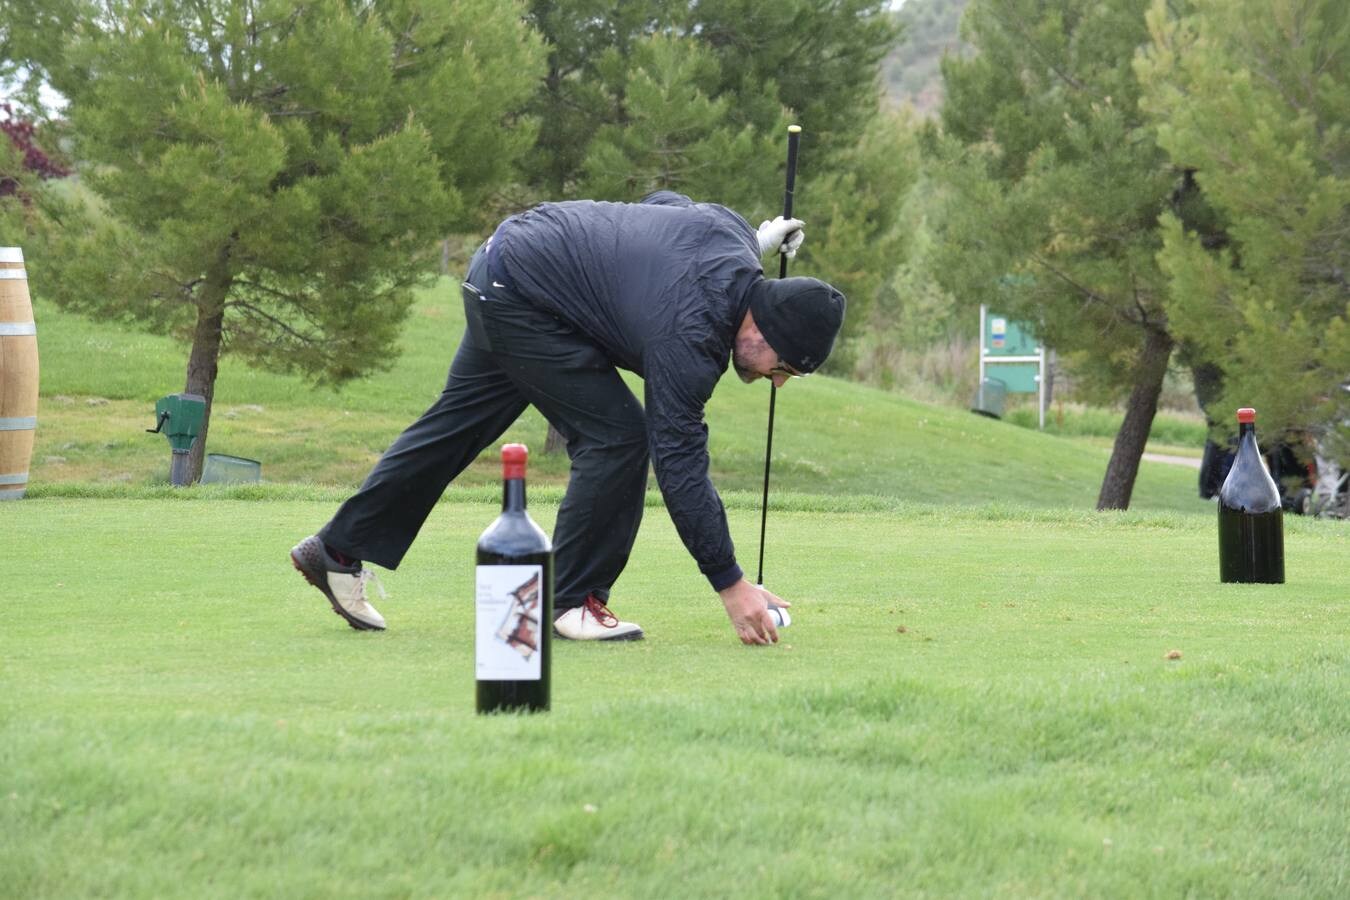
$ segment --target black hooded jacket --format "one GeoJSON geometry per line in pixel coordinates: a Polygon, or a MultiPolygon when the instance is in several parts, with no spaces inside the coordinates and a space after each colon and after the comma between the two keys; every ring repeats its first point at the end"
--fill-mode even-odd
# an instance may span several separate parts
{"type": "Polygon", "coordinates": [[[722,504],[710,480],[704,408],[731,357],[736,332],[749,306],[751,286],[763,276],[755,230],[736,213],[716,204],[695,203],[683,195],[663,190],[636,204],[579,201],[545,204],[504,221],[493,236],[489,257],[493,277],[533,304],[557,316],[597,343],[617,366],[638,373],[645,381],[644,401],[651,458],[665,504],[684,543],[716,591],[741,579],[722,504]]]}

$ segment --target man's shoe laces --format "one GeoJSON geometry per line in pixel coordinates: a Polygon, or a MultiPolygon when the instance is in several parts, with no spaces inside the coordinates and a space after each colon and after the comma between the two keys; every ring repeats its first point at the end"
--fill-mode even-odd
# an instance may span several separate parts
{"type": "Polygon", "coordinates": [[[593,594],[589,594],[584,602],[584,610],[589,611],[592,617],[601,625],[608,628],[616,628],[619,624],[619,620],[607,607],[604,603],[593,594]]]}
{"type": "Polygon", "coordinates": [[[357,581],[354,599],[367,603],[366,598],[365,586],[367,582],[373,582],[382,600],[387,598],[388,595],[374,571],[363,567],[357,575],[357,581]]]}

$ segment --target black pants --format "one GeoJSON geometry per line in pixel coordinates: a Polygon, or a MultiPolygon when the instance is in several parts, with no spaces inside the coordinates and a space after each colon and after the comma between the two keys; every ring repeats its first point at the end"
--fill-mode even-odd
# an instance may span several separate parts
{"type": "Polygon", "coordinates": [[[567,440],[571,477],[554,528],[556,603],[558,610],[581,605],[589,592],[605,600],[628,559],[642,517],[648,465],[648,443],[643,409],[599,347],[564,323],[492,282],[482,247],[471,260],[467,281],[479,290],[481,298],[465,292],[466,329],[440,398],[390,446],[357,493],[345,502],[318,536],[336,551],[392,569],[397,567],[447,485],[532,404],[567,440]]]}

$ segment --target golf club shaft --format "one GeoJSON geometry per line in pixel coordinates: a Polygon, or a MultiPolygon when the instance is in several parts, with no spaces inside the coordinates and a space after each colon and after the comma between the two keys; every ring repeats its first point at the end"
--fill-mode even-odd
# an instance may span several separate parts
{"type": "MultiPolygon", "coordinates": [[[[761,518],[761,528],[757,579],[756,583],[762,587],[768,496],[776,395],[776,385],[770,380],[771,384],[761,518]]],[[[788,145],[783,218],[788,219],[792,218],[800,127],[792,124],[788,129],[788,145]]],[[[786,278],[788,258],[786,253],[780,253],[779,278],[786,278]]]]}

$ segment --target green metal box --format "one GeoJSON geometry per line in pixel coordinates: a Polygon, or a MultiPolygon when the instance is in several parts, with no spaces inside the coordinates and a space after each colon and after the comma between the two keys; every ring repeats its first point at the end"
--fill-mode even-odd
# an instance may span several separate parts
{"type": "Polygon", "coordinates": [[[168,439],[173,450],[182,453],[189,452],[201,429],[205,412],[205,399],[200,395],[185,393],[167,395],[156,402],[157,431],[164,433],[168,439]]]}

